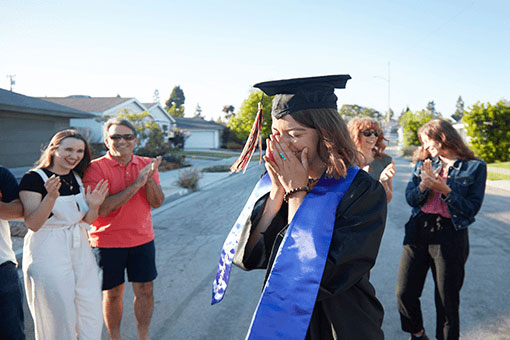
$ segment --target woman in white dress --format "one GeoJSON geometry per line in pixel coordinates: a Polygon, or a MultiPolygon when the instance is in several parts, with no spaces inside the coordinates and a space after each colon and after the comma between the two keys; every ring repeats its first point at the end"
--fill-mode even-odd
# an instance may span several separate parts
{"type": "Polygon", "coordinates": [[[86,230],[87,224],[93,223],[98,216],[98,210],[108,191],[107,181],[102,181],[94,188],[84,188],[80,178],[90,162],[91,152],[86,140],[75,130],[68,129],[59,132],[53,136],[48,147],[44,150],[35,168],[24,175],[20,184],[20,198],[23,204],[25,223],[29,230],[25,237],[22,264],[28,305],[34,322],[35,336],[37,340],[47,340],[100,339],[102,330],[101,282],[99,269],[90,248],[86,230]]]}

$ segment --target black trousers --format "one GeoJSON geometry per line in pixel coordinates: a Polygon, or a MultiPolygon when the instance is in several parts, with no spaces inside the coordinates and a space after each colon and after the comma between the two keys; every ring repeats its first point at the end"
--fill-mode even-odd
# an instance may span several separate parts
{"type": "Polygon", "coordinates": [[[453,226],[451,220],[436,214],[429,214],[421,213],[406,223],[406,228],[403,251],[400,264],[396,291],[397,303],[401,319],[401,325],[403,330],[410,333],[415,333],[423,329],[423,323],[420,300],[428,270],[432,270],[435,286],[436,326],[436,339],[441,340],[459,340],[459,297],[464,278],[464,268],[469,252],[468,229],[456,231],[453,226]]]}

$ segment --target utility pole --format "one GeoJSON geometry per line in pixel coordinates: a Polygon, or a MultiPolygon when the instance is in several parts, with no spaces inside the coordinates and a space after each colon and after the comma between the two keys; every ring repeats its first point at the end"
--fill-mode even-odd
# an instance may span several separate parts
{"type": "Polygon", "coordinates": [[[7,75],[7,78],[9,78],[10,87],[10,91],[12,92],[12,88],[14,84],[15,86],[15,75],[7,75]]]}
{"type": "Polygon", "coordinates": [[[391,96],[390,98],[391,90],[391,81],[390,66],[390,62],[388,61],[387,77],[377,76],[373,76],[374,78],[378,78],[383,80],[387,82],[387,105],[388,107],[386,115],[386,120],[388,123],[390,119],[391,105],[391,96]]]}

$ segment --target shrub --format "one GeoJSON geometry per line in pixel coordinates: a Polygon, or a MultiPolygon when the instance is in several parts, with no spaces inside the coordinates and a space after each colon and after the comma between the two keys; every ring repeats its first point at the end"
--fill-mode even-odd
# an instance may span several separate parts
{"type": "Polygon", "coordinates": [[[472,106],[471,110],[466,111],[462,119],[467,125],[466,129],[467,134],[470,138],[470,144],[477,155],[485,161],[489,163],[497,161],[503,162],[510,160],[510,106],[503,101],[499,101],[496,105],[477,103],[472,106]]]}
{"type": "Polygon", "coordinates": [[[197,168],[193,168],[191,169],[187,169],[180,172],[177,182],[178,185],[184,188],[190,189],[194,191],[198,190],[198,184],[199,180],[202,176],[202,175],[201,171],[197,168]]]}
{"type": "Polygon", "coordinates": [[[217,165],[209,167],[203,169],[202,172],[229,172],[230,170],[230,166],[228,165],[217,165]]]}
{"type": "Polygon", "coordinates": [[[434,114],[427,110],[422,110],[415,113],[414,114],[410,109],[401,115],[400,122],[403,127],[403,145],[404,147],[412,145],[419,146],[420,142],[417,133],[418,129],[427,122],[434,119],[434,114]]]}

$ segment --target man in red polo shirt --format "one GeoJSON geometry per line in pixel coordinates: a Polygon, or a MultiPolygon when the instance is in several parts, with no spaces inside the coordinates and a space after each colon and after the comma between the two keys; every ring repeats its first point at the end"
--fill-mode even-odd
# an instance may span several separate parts
{"type": "Polygon", "coordinates": [[[122,302],[125,271],[127,271],[128,279],[132,284],[135,297],[134,302],[134,310],[138,328],[138,339],[149,339],[148,332],[154,304],[153,291],[153,281],[157,275],[155,260],[154,234],[152,223],[151,208],[156,208],[162,205],[164,198],[161,188],[157,169],[161,161],[160,157],[153,159],[133,155],[133,151],[137,142],[136,129],[128,120],[114,118],[107,121],[104,126],[105,142],[109,152],[103,157],[93,160],[83,179],[85,186],[93,187],[102,179],[107,179],[109,184],[109,194],[100,208],[99,217],[93,225],[90,234],[90,241],[99,265],[103,271],[103,309],[106,326],[112,340],[120,339],[120,326],[123,307],[122,302]]]}

